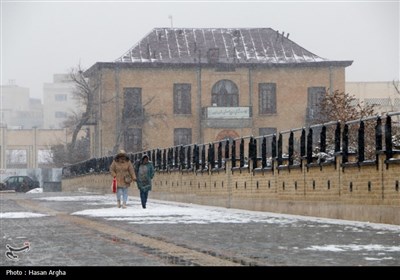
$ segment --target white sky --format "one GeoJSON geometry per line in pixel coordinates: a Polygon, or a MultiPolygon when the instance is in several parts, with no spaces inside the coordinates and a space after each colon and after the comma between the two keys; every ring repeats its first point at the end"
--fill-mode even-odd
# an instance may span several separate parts
{"type": "MultiPolygon", "coordinates": [[[[385,232],[392,232],[400,234],[400,226],[396,225],[363,222],[322,218],[265,212],[244,210],[191,204],[177,202],[149,199],[147,209],[141,209],[139,197],[130,197],[128,201],[126,209],[117,208],[115,204],[115,195],[87,195],[71,196],[59,196],[36,198],[40,200],[64,202],[75,202],[88,205],[88,209],[71,213],[71,215],[89,216],[128,223],[139,224],[200,224],[223,223],[262,223],[284,225],[295,227],[297,222],[307,222],[306,224],[302,223],[297,226],[317,227],[321,227],[325,228],[334,225],[342,225],[344,230],[356,233],[367,231],[372,229],[379,230],[376,234],[385,234],[385,232]]],[[[339,252],[351,251],[384,252],[400,252],[400,246],[390,246],[379,244],[325,244],[323,245],[313,245],[303,248],[305,250],[339,252]]],[[[10,219],[39,218],[48,216],[47,214],[28,212],[0,212],[0,219],[10,219]]],[[[387,259],[393,259],[392,257],[374,258],[364,256],[365,260],[376,261],[387,259]]],[[[30,192],[40,192],[40,190],[33,190],[30,192]]]]}
{"type": "Polygon", "coordinates": [[[1,0],[1,84],[6,86],[12,78],[18,86],[29,87],[31,97],[42,98],[43,83],[51,82],[55,73],[67,73],[80,63],[83,68],[88,68],[97,62],[110,62],[118,58],[156,27],[171,27],[170,14],[174,28],[231,28],[268,27],[281,32],[290,33],[290,39],[319,56],[334,60],[354,60],[353,65],[347,68],[347,81],[386,81],[399,80],[400,52],[399,1],[354,2],[332,1],[328,2],[314,1],[234,1],[173,1],[118,1],[103,2],[99,1],[15,1],[1,0]]]}

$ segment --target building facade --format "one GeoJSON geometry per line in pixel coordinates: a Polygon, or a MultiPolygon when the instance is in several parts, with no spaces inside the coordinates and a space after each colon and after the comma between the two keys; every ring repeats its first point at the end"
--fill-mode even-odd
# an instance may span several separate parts
{"type": "Polygon", "coordinates": [[[360,102],[371,105],[374,104],[377,113],[382,113],[400,111],[400,92],[396,91],[396,86],[400,91],[399,82],[397,81],[383,81],[379,82],[346,82],[346,92],[352,95],[360,102]]]}
{"type": "Polygon", "coordinates": [[[53,168],[53,157],[51,149],[53,146],[67,143],[71,137],[67,133],[66,129],[23,129],[9,129],[6,127],[0,127],[0,169],[21,169],[44,168],[53,168]]]}
{"type": "Polygon", "coordinates": [[[75,84],[71,79],[69,74],[53,74],[53,83],[45,83],[43,87],[43,95],[44,107],[43,105],[44,127],[46,129],[59,129],[63,128],[63,122],[72,114],[79,111],[82,105],[74,98],[74,94],[75,84]]]}
{"type": "Polygon", "coordinates": [[[1,106],[0,110],[1,114],[1,125],[17,129],[30,129],[34,127],[39,128],[43,128],[43,107],[39,99],[30,98],[29,88],[21,87],[13,83],[1,86],[1,106]]]}
{"type": "Polygon", "coordinates": [[[318,102],[325,92],[332,90],[345,91],[345,68],[351,65],[353,61],[333,61],[322,58],[310,52],[271,28],[205,29],[155,28],[126,53],[114,62],[107,63],[99,62],[95,64],[84,73],[90,80],[98,85],[94,113],[96,121],[91,130],[92,156],[98,157],[111,154],[122,148],[128,152],[195,143],[205,143],[223,139],[234,139],[241,136],[271,134],[281,130],[304,126],[318,114],[318,102]]]}

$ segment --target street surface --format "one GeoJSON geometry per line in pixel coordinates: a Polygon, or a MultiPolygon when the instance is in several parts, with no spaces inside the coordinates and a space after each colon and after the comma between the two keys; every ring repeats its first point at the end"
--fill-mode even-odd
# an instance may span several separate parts
{"type": "Polygon", "coordinates": [[[142,209],[138,197],[129,197],[127,209],[117,208],[115,196],[83,193],[12,193],[0,193],[0,226],[1,232],[0,259],[2,268],[34,267],[43,266],[56,268],[60,266],[142,266],[400,266],[400,226],[368,223],[261,212],[152,200],[150,195],[147,209],[142,209]]]}

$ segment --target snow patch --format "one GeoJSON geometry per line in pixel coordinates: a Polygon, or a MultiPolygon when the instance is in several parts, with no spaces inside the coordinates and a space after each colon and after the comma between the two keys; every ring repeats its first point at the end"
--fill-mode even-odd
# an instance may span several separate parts
{"type": "Polygon", "coordinates": [[[27,212],[6,212],[4,213],[0,213],[0,219],[5,219],[24,218],[38,218],[48,216],[50,215],[37,213],[27,212]]]}

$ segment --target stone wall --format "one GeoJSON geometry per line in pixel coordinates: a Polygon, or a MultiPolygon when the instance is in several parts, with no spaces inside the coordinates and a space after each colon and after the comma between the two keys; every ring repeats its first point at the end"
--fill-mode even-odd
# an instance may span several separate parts
{"type": "MultiPolygon", "coordinates": [[[[379,155],[378,164],[372,163],[359,164],[355,163],[341,165],[341,156],[336,156],[336,162],[323,164],[312,164],[308,165],[304,162],[297,166],[283,166],[273,169],[256,169],[252,171],[251,165],[247,168],[236,168],[232,170],[231,163],[227,162],[226,169],[201,172],[173,170],[157,172],[153,181],[153,190],[150,194],[150,198],[224,207],[321,217],[372,222],[377,223],[400,224],[400,159],[391,159],[388,163],[384,154],[379,155]]],[[[62,191],[86,191],[102,193],[111,193],[111,176],[107,173],[78,176],[62,180],[62,191]]],[[[133,186],[130,190],[130,195],[138,196],[137,187],[133,186]]]]}

